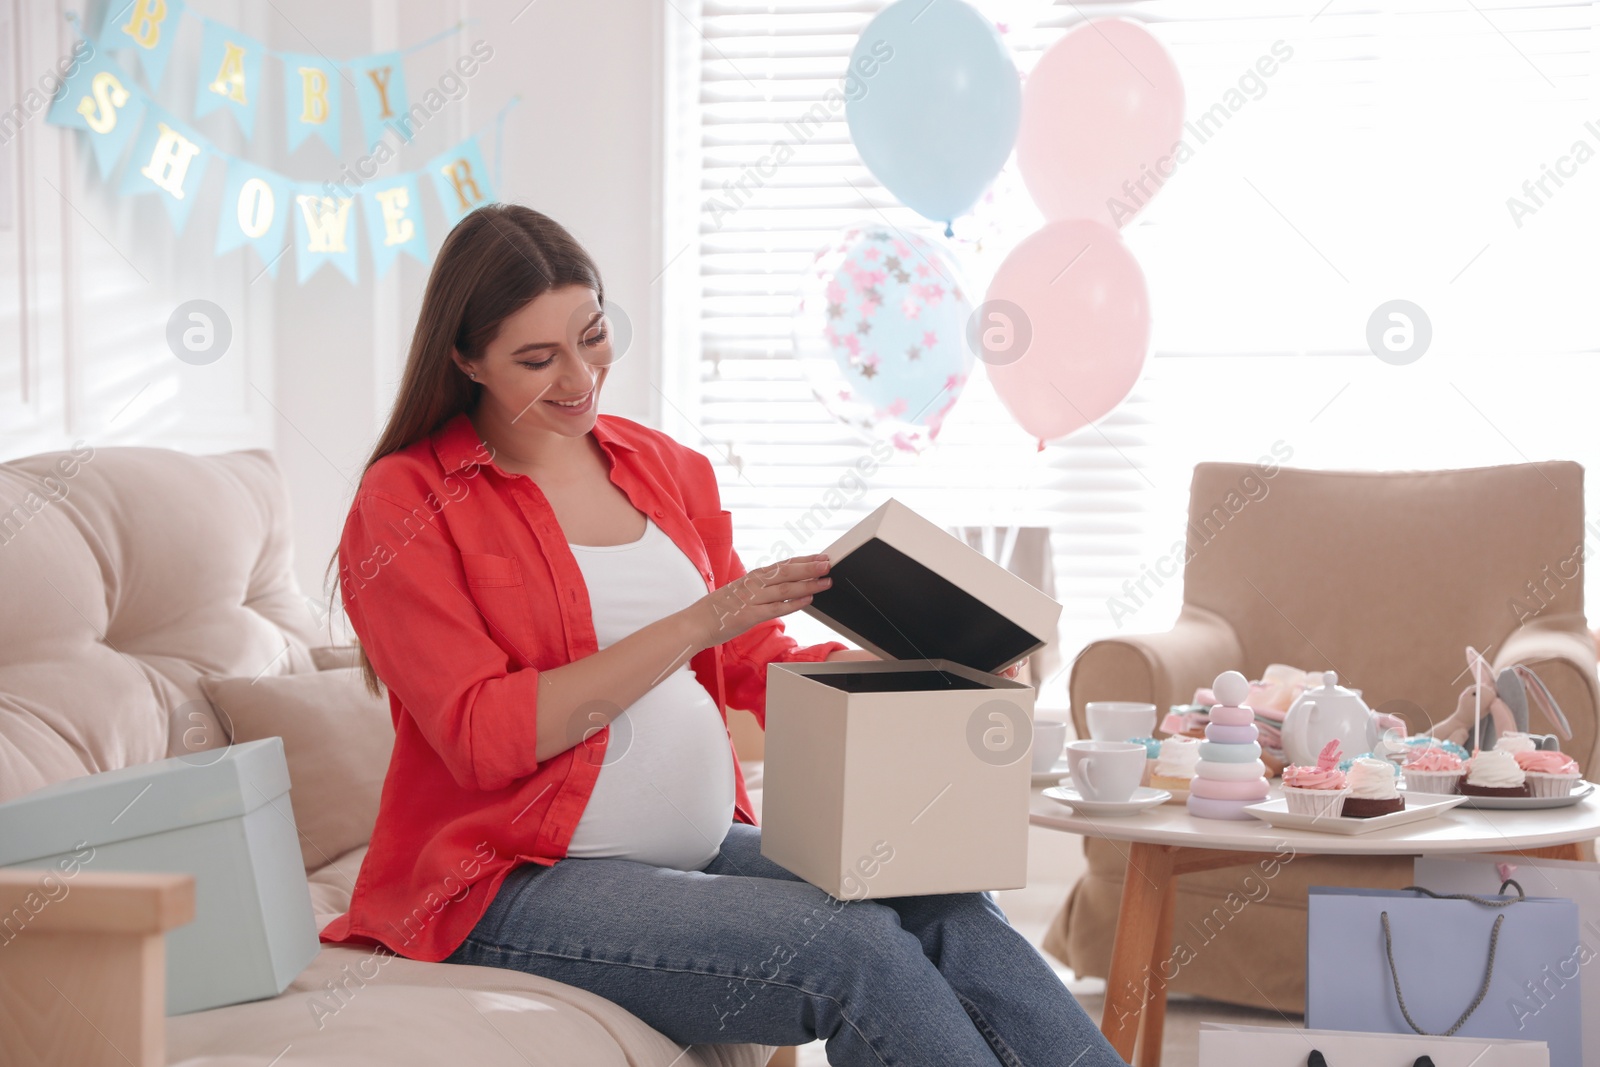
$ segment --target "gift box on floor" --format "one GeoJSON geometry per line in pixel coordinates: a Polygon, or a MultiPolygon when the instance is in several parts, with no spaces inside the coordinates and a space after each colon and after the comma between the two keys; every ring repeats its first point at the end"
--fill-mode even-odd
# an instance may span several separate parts
{"type": "Polygon", "coordinates": [[[279,995],[316,955],[320,945],[288,794],[290,784],[281,737],[273,737],[221,749],[209,750],[62,781],[0,805],[0,867],[69,869],[62,864],[75,860],[76,869],[191,873],[195,878],[195,921],[166,932],[166,1012],[171,1015],[279,995]]]}
{"type": "Polygon", "coordinates": [[[827,548],[833,582],[804,609],[884,660],[769,664],[762,832],[762,855],[837,897],[854,899],[1017,888],[1025,886],[1034,688],[996,674],[1055,640],[1060,604],[892,498],[827,548]]]}

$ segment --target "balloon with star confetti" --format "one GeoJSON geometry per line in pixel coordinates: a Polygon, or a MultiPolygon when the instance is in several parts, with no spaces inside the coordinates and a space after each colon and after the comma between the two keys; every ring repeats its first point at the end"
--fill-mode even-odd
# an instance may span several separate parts
{"type": "Polygon", "coordinates": [[[863,224],[851,227],[818,255],[800,285],[793,322],[794,354],[814,394],[830,414],[869,441],[886,440],[899,449],[918,454],[932,444],[969,376],[974,357],[964,339],[972,306],[951,252],[936,240],[886,225],[863,224]]]}

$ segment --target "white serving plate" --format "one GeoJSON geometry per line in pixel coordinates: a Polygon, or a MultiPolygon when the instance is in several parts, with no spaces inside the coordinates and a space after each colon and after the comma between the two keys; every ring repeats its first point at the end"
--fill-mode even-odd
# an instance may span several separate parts
{"type": "Polygon", "coordinates": [[[1167,791],[1144,787],[1136,788],[1130,800],[1118,802],[1086,800],[1074,789],[1069,786],[1053,786],[1043,790],[1043,795],[1073,808],[1085,816],[1114,817],[1133,815],[1166,802],[1171,798],[1167,791]]]}
{"type": "Polygon", "coordinates": [[[1405,808],[1400,811],[1369,818],[1356,818],[1304,815],[1287,811],[1287,798],[1279,797],[1245,807],[1244,811],[1276,827],[1307,830],[1348,835],[1358,835],[1381,829],[1427,820],[1463,803],[1470,798],[1458,795],[1416,793],[1407,795],[1405,808]]]}
{"type": "Polygon", "coordinates": [[[1573,806],[1595,791],[1595,783],[1583,781],[1574,786],[1572,792],[1564,797],[1491,797],[1467,795],[1463,797],[1466,807],[1493,810],[1538,810],[1573,806]]]}

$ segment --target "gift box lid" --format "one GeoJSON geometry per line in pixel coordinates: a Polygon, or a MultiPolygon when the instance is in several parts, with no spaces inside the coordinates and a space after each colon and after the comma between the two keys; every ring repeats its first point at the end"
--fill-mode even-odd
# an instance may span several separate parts
{"type": "Polygon", "coordinates": [[[946,659],[988,673],[1001,671],[1055,640],[1061,604],[892,497],[826,548],[833,585],[817,594],[803,610],[877,655],[892,659],[946,659]]]}
{"type": "Polygon", "coordinates": [[[291,786],[281,738],[278,736],[59,781],[0,805],[0,868],[68,852],[85,845],[97,847],[202,823],[242,816],[283,795],[291,786]]]}

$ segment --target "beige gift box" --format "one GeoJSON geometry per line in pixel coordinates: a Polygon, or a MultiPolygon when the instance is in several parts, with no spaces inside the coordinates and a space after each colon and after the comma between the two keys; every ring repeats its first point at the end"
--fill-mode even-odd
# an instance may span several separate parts
{"type": "Polygon", "coordinates": [[[1034,688],[995,674],[1055,640],[1059,603],[892,498],[828,547],[833,584],[804,609],[884,660],[769,664],[761,854],[838,898],[858,899],[1017,888],[1025,885],[1034,688]]]}

